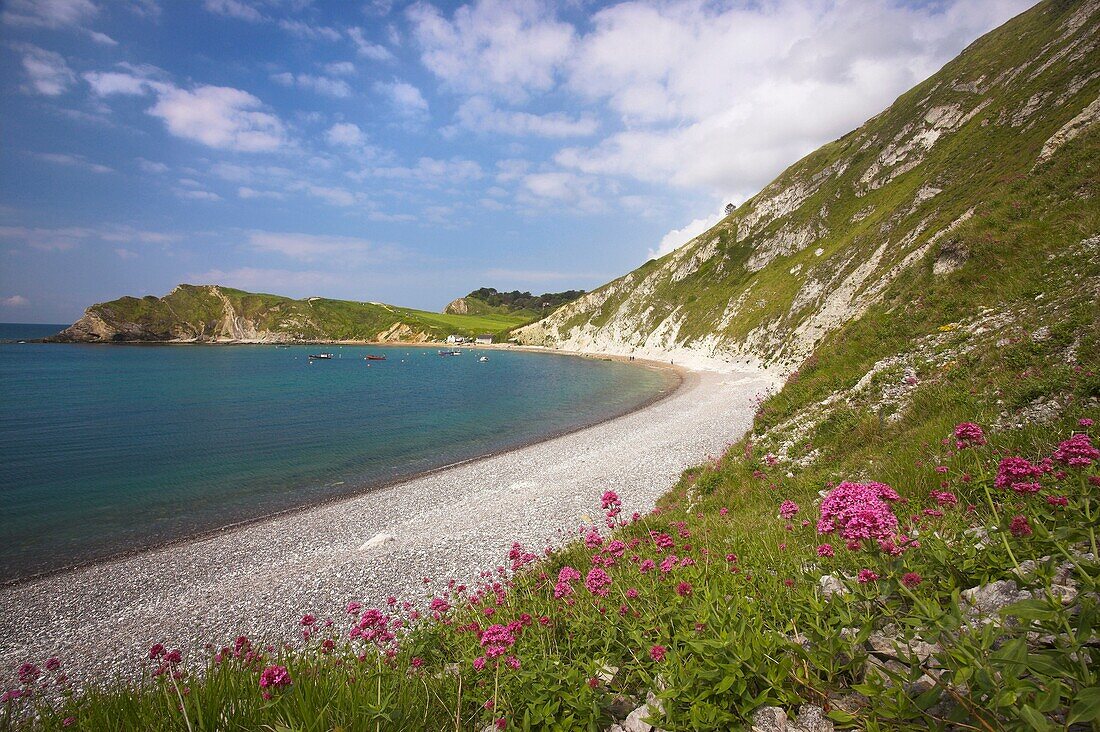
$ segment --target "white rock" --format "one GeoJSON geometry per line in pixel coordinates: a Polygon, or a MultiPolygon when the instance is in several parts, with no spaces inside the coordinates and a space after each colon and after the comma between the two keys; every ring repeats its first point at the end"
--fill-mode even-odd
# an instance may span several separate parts
{"type": "Polygon", "coordinates": [[[359,551],[363,551],[377,547],[395,541],[396,537],[394,535],[383,532],[377,534],[362,544],[358,549],[359,551]]]}

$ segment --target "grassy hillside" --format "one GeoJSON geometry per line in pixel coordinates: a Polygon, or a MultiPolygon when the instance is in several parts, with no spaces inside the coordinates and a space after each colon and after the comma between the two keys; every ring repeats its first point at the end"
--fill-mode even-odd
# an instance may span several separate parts
{"type": "Polygon", "coordinates": [[[448,315],[381,304],[314,298],[298,300],[275,295],[254,293],[218,286],[180,285],[164,297],[124,298],[91,306],[81,320],[58,336],[60,340],[107,341],[229,340],[292,341],[408,341],[441,340],[452,334],[471,336],[483,334],[501,334],[530,318],[520,315],[506,314],[448,315]]]}
{"type": "Polygon", "coordinates": [[[1100,47],[1094,3],[1047,2],[971,45],[957,58],[858,129],[808,155],[712,229],[672,253],[590,293],[518,333],[527,342],[615,352],[688,350],[726,360],[747,359],[789,371],[808,355],[827,333],[862,314],[872,305],[903,292],[950,292],[960,279],[975,280],[975,272],[995,267],[998,275],[960,299],[969,306],[1002,306],[1018,297],[1036,257],[1068,248],[1098,232],[1097,205],[1081,187],[1095,180],[1100,81],[1100,47]],[[1011,232],[995,229],[991,220],[1011,223],[1011,232]]]}

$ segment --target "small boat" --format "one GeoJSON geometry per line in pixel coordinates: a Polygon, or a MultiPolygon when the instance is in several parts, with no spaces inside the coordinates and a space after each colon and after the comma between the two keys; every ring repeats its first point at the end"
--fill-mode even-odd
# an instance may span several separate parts
{"type": "Polygon", "coordinates": [[[379,355],[369,354],[363,359],[369,361],[384,361],[388,359],[385,355],[379,355]]]}
{"type": "Polygon", "coordinates": [[[312,360],[317,359],[326,360],[331,359],[334,357],[332,353],[321,353],[319,354],[310,354],[308,358],[312,360]]]}
{"type": "Polygon", "coordinates": [[[482,356],[477,360],[481,363],[484,363],[489,361],[489,360],[488,356],[482,356]]]}
{"type": "Polygon", "coordinates": [[[458,350],[441,350],[437,352],[441,356],[456,356],[461,355],[462,352],[458,350]]]}
{"type": "Polygon", "coordinates": [[[289,349],[291,345],[279,344],[278,344],[274,346],[277,349],[289,349]]]}

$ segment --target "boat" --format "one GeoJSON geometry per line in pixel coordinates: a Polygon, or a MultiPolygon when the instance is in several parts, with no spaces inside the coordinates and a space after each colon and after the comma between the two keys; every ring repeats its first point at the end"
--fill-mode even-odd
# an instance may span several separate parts
{"type": "Polygon", "coordinates": [[[385,355],[379,355],[369,354],[363,359],[369,361],[384,361],[388,359],[385,355]]]}
{"type": "Polygon", "coordinates": [[[312,360],[317,359],[326,360],[331,359],[334,357],[332,353],[321,353],[319,354],[310,354],[308,358],[312,360]]]}
{"type": "Polygon", "coordinates": [[[486,362],[490,361],[489,360],[488,356],[482,356],[477,360],[482,363],[486,362]]]}
{"type": "Polygon", "coordinates": [[[441,356],[456,356],[461,355],[462,352],[458,350],[441,350],[437,352],[441,356]]]}

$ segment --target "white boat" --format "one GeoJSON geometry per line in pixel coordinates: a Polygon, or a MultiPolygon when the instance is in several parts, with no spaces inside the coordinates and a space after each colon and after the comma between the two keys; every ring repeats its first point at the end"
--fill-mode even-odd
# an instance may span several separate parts
{"type": "Polygon", "coordinates": [[[326,360],[331,359],[334,357],[332,353],[329,353],[325,353],[313,354],[308,355],[310,360],[319,359],[326,360]]]}
{"type": "Polygon", "coordinates": [[[482,363],[490,361],[489,360],[488,356],[483,356],[478,359],[478,361],[482,363]]]}

